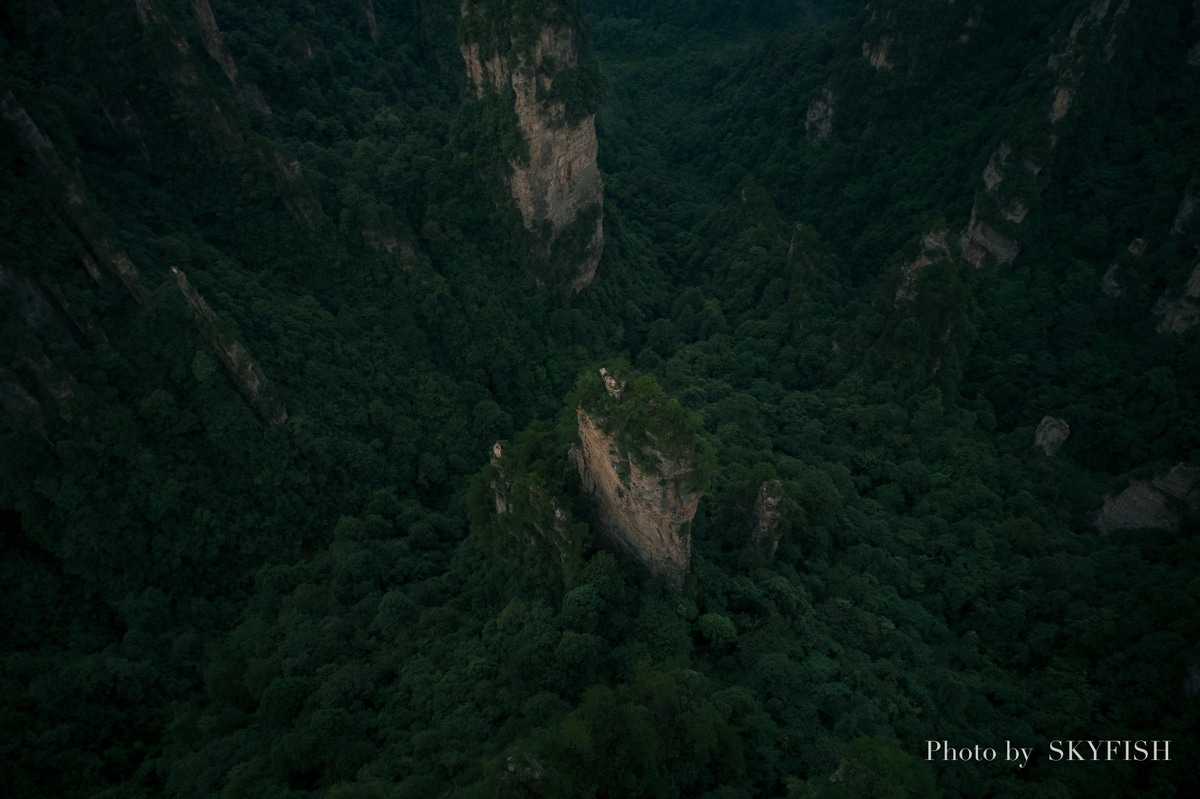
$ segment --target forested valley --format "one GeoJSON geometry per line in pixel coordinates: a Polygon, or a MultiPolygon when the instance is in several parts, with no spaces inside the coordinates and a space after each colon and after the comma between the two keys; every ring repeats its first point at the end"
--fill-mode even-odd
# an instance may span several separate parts
{"type": "Polygon", "coordinates": [[[1200,9],[1195,0],[762,0],[337,0],[13,0],[0,11],[0,780],[11,797],[870,797],[1183,797],[1200,789],[1200,9]],[[1052,758],[1052,742],[1170,742],[1167,758],[1052,758]],[[930,743],[997,749],[996,760],[933,757],[930,743]],[[1006,745],[1034,750],[1026,763],[1006,759],[1006,745]],[[645,529],[668,543],[642,550],[645,529]]]}

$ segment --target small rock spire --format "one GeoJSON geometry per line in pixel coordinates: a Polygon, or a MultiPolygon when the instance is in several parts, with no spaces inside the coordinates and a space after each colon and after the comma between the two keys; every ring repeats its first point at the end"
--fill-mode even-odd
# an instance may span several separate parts
{"type": "Polygon", "coordinates": [[[604,383],[607,391],[617,402],[621,401],[626,385],[626,381],[617,379],[609,373],[606,368],[603,367],[598,371],[604,383]]]}

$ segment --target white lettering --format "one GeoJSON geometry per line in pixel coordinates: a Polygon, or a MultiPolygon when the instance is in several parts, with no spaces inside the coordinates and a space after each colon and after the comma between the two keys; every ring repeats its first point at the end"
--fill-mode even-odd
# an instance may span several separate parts
{"type": "Polygon", "coordinates": [[[1018,768],[1024,768],[1028,761],[1032,751],[1032,747],[1028,748],[1024,748],[1014,747],[1011,742],[1006,740],[1005,744],[1007,761],[1019,761],[1018,768]]]}

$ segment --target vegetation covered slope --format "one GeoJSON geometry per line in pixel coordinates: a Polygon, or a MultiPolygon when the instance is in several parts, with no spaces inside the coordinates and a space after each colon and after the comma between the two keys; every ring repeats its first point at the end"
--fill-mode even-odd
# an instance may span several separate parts
{"type": "MultiPolygon", "coordinates": [[[[1200,347],[1188,320],[1200,217],[1185,212],[1200,175],[1199,16],[1192,2],[766,3],[582,2],[610,92],[597,111],[608,243],[594,284],[577,297],[537,284],[543,265],[504,184],[516,130],[508,108],[476,100],[463,71],[459,4],[434,0],[328,6],[144,0],[71,6],[40,0],[0,10],[0,309],[0,511],[5,643],[0,660],[0,768],[14,795],[339,796],[1174,796],[1196,787],[1200,593],[1195,508],[1179,501],[1180,529],[1095,532],[1087,517],[1130,480],[1196,461],[1200,347]],[[568,466],[577,377],[618,356],[657,380],[716,450],[708,491],[691,526],[692,578],[679,593],[597,544],[568,466]],[[488,456],[496,439],[511,439],[527,486],[552,488],[572,513],[570,568],[522,532],[489,523],[488,456]],[[271,425],[239,389],[191,318],[170,268],[179,268],[213,309],[222,341],[239,340],[275,387],[288,419],[271,425]],[[1172,740],[1168,762],[1052,762],[1048,743],[1064,739],[1172,740]],[[924,761],[928,741],[1036,748],[1030,764],[924,761]],[[779,480],[779,550],[749,547],[759,487],[779,480]],[[1066,418],[1072,433],[1054,458],[1033,445],[1042,416],[1066,418]],[[979,268],[961,259],[981,221],[995,234],[979,268]],[[943,231],[946,251],[919,267],[925,235],[943,231]],[[21,108],[54,150],[23,145],[21,108]],[[139,292],[117,270],[122,252],[138,269],[139,292]]],[[[498,12],[579,20],[575,3],[495,2],[498,12]]]]}

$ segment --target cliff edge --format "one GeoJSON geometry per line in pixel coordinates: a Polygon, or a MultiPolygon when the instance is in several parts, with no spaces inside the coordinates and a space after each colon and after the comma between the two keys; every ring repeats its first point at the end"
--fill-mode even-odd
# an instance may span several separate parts
{"type": "Polygon", "coordinates": [[[608,396],[588,410],[582,402],[577,408],[578,442],[569,455],[579,474],[582,491],[591,498],[595,531],[609,544],[638,561],[677,590],[682,588],[690,567],[691,548],[690,527],[703,494],[704,454],[698,438],[698,421],[662,393],[653,377],[634,381],[625,397],[624,381],[615,384],[602,373],[608,396]]]}
{"type": "Polygon", "coordinates": [[[497,19],[486,3],[462,3],[465,41],[460,45],[468,80],[478,100],[492,94],[505,94],[511,87],[518,125],[529,154],[510,159],[509,189],[526,228],[540,237],[545,261],[565,264],[571,269],[570,288],[576,293],[592,283],[605,243],[603,227],[603,180],[597,164],[596,116],[590,109],[599,83],[597,70],[585,56],[586,48],[581,32],[559,4],[547,2],[537,20],[497,19]]]}

